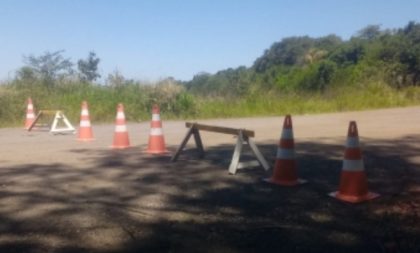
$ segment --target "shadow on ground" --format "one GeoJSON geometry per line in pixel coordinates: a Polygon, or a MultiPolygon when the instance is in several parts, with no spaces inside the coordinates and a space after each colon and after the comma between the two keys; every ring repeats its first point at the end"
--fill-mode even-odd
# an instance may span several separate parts
{"type": "MultiPolygon", "coordinates": [[[[420,185],[420,145],[420,136],[407,136],[401,139],[389,141],[362,139],[366,171],[369,178],[370,189],[382,194],[381,198],[363,204],[353,205],[340,202],[326,195],[337,189],[343,150],[342,145],[321,144],[316,141],[298,142],[296,146],[300,176],[309,180],[307,184],[295,187],[281,187],[265,183],[260,179],[271,175],[260,168],[242,170],[236,175],[228,175],[227,169],[234,146],[219,146],[207,149],[205,159],[198,159],[192,150],[183,152],[178,162],[170,163],[170,156],[151,156],[140,152],[138,147],[120,151],[79,149],[71,151],[80,156],[87,165],[81,169],[67,164],[28,164],[10,168],[0,168],[0,252],[84,252],[103,253],[126,252],[420,252],[420,185]]],[[[275,158],[276,144],[258,145],[272,165],[275,158]]]]}

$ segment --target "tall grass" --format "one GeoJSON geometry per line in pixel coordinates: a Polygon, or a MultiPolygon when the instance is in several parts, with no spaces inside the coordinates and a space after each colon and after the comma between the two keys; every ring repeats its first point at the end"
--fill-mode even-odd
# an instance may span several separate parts
{"type": "Polygon", "coordinates": [[[205,118],[214,117],[226,117],[276,115],[293,114],[308,114],[328,112],[339,112],[346,111],[394,107],[414,105],[420,105],[420,87],[412,87],[399,90],[393,89],[386,85],[379,83],[373,83],[363,87],[348,87],[336,88],[320,93],[289,93],[281,95],[267,94],[269,95],[257,94],[249,97],[231,100],[221,98],[211,99],[203,99],[198,105],[198,115],[205,118]]]}
{"type": "Polygon", "coordinates": [[[91,85],[80,83],[65,83],[49,89],[41,85],[24,86],[14,85],[0,85],[0,127],[22,126],[25,118],[26,104],[26,98],[32,97],[36,110],[45,109],[62,109],[72,122],[78,122],[80,115],[80,105],[83,100],[88,101],[91,120],[95,122],[111,122],[115,119],[116,107],[118,103],[124,103],[127,120],[136,122],[149,121],[151,107],[155,102],[161,106],[162,117],[166,119],[186,119],[240,117],[249,116],[269,116],[289,114],[303,114],[357,110],[414,105],[420,105],[420,87],[413,87],[397,90],[381,83],[372,83],[359,87],[340,87],[317,93],[289,92],[284,94],[257,92],[252,95],[234,98],[214,97],[200,97],[190,94],[181,86],[173,83],[154,85],[128,84],[121,87],[114,87],[91,85]]]}
{"type": "Polygon", "coordinates": [[[32,98],[36,111],[41,110],[63,110],[67,117],[73,122],[77,122],[80,116],[81,102],[85,100],[89,102],[89,109],[91,120],[97,122],[111,122],[115,119],[116,111],[116,107],[118,103],[123,103],[127,120],[136,122],[144,120],[150,120],[152,105],[156,103],[160,105],[163,114],[168,118],[180,118],[195,114],[194,98],[184,90],[182,86],[172,83],[167,83],[156,85],[144,85],[136,83],[127,84],[121,87],[113,87],[70,82],[58,85],[53,88],[48,88],[39,84],[29,86],[9,85],[0,85],[0,127],[15,126],[20,126],[25,119],[26,103],[28,97],[32,98]]]}

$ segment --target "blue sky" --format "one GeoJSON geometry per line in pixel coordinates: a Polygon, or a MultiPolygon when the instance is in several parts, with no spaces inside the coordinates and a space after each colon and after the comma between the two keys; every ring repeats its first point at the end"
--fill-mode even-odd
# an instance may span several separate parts
{"type": "Polygon", "coordinates": [[[202,71],[212,73],[231,67],[249,66],[273,43],[286,37],[305,35],[317,37],[335,33],[346,40],[368,24],[377,24],[384,28],[399,28],[404,26],[411,20],[419,22],[420,0],[250,0],[79,0],[0,0],[0,80],[11,78],[19,67],[23,66],[23,56],[33,55],[38,56],[47,51],[65,50],[64,55],[76,63],[78,59],[87,57],[89,51],[95,51],[100,58],[100,74],[104,77],[117,69],[127,78],[152,81],[170,76],[182,80],[189,80],[196,74],[202,71]]]}

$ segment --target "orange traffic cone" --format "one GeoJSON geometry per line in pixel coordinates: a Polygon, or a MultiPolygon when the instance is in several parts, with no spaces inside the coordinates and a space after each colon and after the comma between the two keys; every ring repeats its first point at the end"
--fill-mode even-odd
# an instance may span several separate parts
{"type": "Polygon", "coordinates": [[[127,129],[126,124],[124,110],[123,104],[119,103],[117,107],[116,124],[113,143],[111,148],[118,149],[122,149],[130,147],[129,138],[127,129]]]}
{"type": "Polygon", "coordinates": [[[93,133],[90,120],[88,108],[88,105],[86,101],[83,101],[81,107],[80,125],[79,130],[78,136],[78,140],[83,141],[89,141],[93,140],[93,133]]]}
{"type": "Polygon", "coordinates": [[[162,124],[160,118],[160,110],[158,105],[154,105],[152,109],[152,116],[151,127],[149,137],[147,153],[155,154],[159,154],[166,153],[168,152],[165,147],[165,143],[162,128],[162,124]]]}
{"type": "Polygon", "coordinates": [[[368,200],[378,197],[380,195],[368,191],[367,178],[364,169],[364,165],[361,151],[359,146],[359,142],[357,126],[355,121],[351,121],[349,125],[346,146],[340,180],[339,189],[338,191],[330,193],[329,195],[343,201],[354,203],[356,203],[368,200]]]}
{"type": "Polygon", "coordinates": [[[27,101],[27,108],[25,124],[25,129],[29,129],[29,128],[33,123],[35,119],[34,107],[31,98],[28,98],[27,101]]]}
{"type": "Polygon", "coordinates": [[[285,186],[293,186],[299,184],[305,183],[306,181],[298,178],[297,171],[297,167],[295,157],[294,144],[294,140],[292,124],[292,120],[290,115],[286,115],[280,140],[278,147],[275,165],[272,177],[264,180],[267,182],[285,186]]]}

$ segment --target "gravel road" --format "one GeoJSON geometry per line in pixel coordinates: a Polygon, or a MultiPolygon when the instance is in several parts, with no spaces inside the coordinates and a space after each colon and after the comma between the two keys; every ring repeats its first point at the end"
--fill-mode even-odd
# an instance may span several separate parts
{"type": "MultiPolygon", "coordinates": [[[[227,170],[236,139],[229,135],[201,132],[206,155],[204,159],[198,159],[194,152],[192,139],[177,163],[170,163],[171,153],[161,156],[145,154],[150,129],[149,122],[127,123],[132,148],[122,150],[111,150],[114,125],[98,125],[92,122],[95,140],[91,142],[79,142],[73,134],[53,135],[45,131],[28,131],[17,128],[0,128],[0,252],[91,252],[95,253],[132,252],[377,252],[420,252],[420,246],[420,135],[420,106],[367,111],[293,116],[293,125],[300,176],[310,181],[305,185],[288,188],[263,183],[260,179],[271,175],[259,167],[240,171],[235,175],[228,175],[227,170]],[[381,194],[381,198],[364,204],[352,205],[339,202],[326,195],[337,188],[349,120],[357,121],[370,189],[381,194]]],[[[270,164],[274,164],[276,149],[284,117],[250,118],[197,120],[198,123],[255,130],[255,141],[270,164]]],[[[163,128],[167,148],[173,153],[186,134],[185,121],[166,121],[163,111],[163,128]]]]}

